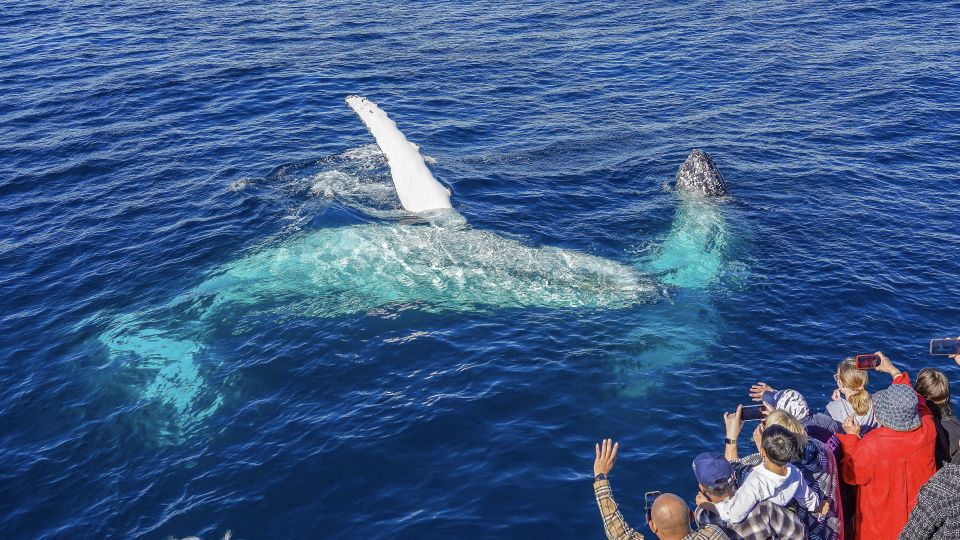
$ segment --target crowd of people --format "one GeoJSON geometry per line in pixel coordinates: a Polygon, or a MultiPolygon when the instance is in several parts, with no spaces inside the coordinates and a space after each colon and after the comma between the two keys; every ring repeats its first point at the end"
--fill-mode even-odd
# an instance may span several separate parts
{"type": "MultiPolygon", "coordinates": [[[[960,539],[960,422],[953,416],[948,379],[942,371],[928,367],[920,371],[913,386],[907,373],[898,369],[881,351],[876,353],[880,363],[872,370],[860,369],[852,358],[841,361],[834,375],[837,387],[823,411],[812,411],[803,395],[792,389],[776,390],[762,381],[750,387],[748,395],[762,405],[763,413],[751,435],[758,452],[740,457],[738,442],[745,423],[742,405],[723,416],[726,433],[724,452],[703,452],[693,460],[693,471],[699,488],[693,511],[678,494],[651,492],[647,494],[647,526],[660,540],[722,540],[813,539],[817,540],[960,539]],[[871,394],[866,390],[871,370],[891,377],[889,387],[871,394]]],[[[609,478],[620,445],[607,438],[595,446],[594,490],[608,540],[643,540],[643,535],[628,524],[614,499],[609,478]]],[[[960,354],[951,358],[960,366],[960,354]]]]}

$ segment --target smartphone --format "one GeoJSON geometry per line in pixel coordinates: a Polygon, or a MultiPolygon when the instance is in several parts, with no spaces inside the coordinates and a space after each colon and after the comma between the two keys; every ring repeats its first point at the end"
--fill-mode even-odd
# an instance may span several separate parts
{"type": "Polygon", "coordinates": [[[856,368],[863,370],[873,369],[880,365],[880,357],[875,354],[860,354],[855,356],[856,368]]]}
{"type": "Polygon", "coordinates": [[[661,491],[651,491],[645,493],[645,499],[646,517],[648,522],[651,521],[652,506],[654,502],[662,493],[661,491]]]}
{"type": "Polygon", "coordinates": [[[960,338],[946,338],[942,339],[934,339],[930,340],[929,351],[931,355],[942,356],[960,354],[960,338]]]}
{"type": "Polygon", "coordinates": [[[742,406],[741,413],[741,421],[758,421],[763,419],[763,414],[762,414],[764,407],[763,405],[752,405],[748,406],[742,406]]]}

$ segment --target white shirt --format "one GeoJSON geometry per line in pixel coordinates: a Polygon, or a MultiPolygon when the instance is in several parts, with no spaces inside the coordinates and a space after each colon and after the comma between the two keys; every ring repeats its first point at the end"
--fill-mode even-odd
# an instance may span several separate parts
{"type": "Polygon", "coordinates": [[[735,524],[744,520],[752,509],[761,501],[768,500],[777,505],[785,506],[793,499],[797,500],[800,505],[811,511],[816,511],[820,505],[819,497],[806,484],[797,468],[791,464],[786,465],[787,473],[784,477],[769,470],[762,464],[752,470],[742,485],[732,497],[715,505],[721,519],[730,524],[735,524]]]}

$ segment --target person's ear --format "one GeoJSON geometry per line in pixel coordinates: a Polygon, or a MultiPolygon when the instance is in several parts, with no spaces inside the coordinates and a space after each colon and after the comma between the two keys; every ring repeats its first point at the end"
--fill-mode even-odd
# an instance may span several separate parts
{"type": "Polygon", "coordinates": [[[647,523],[650,530],[656,535],[658,535],[658,529],[652,519],[649,519],[647,523]]]}

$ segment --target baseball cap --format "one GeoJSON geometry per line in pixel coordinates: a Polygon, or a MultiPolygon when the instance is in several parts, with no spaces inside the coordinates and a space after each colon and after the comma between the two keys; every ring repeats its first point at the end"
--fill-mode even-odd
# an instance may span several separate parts
{"type": "Polygon", "coordinates": [[[706,452],[697,456],[693,462],[693,467],[698,483],[708,487],[714,487],[721,483],[721,481],[732,479],[734,472],[730,463],[720,454],[706,452]]]}

